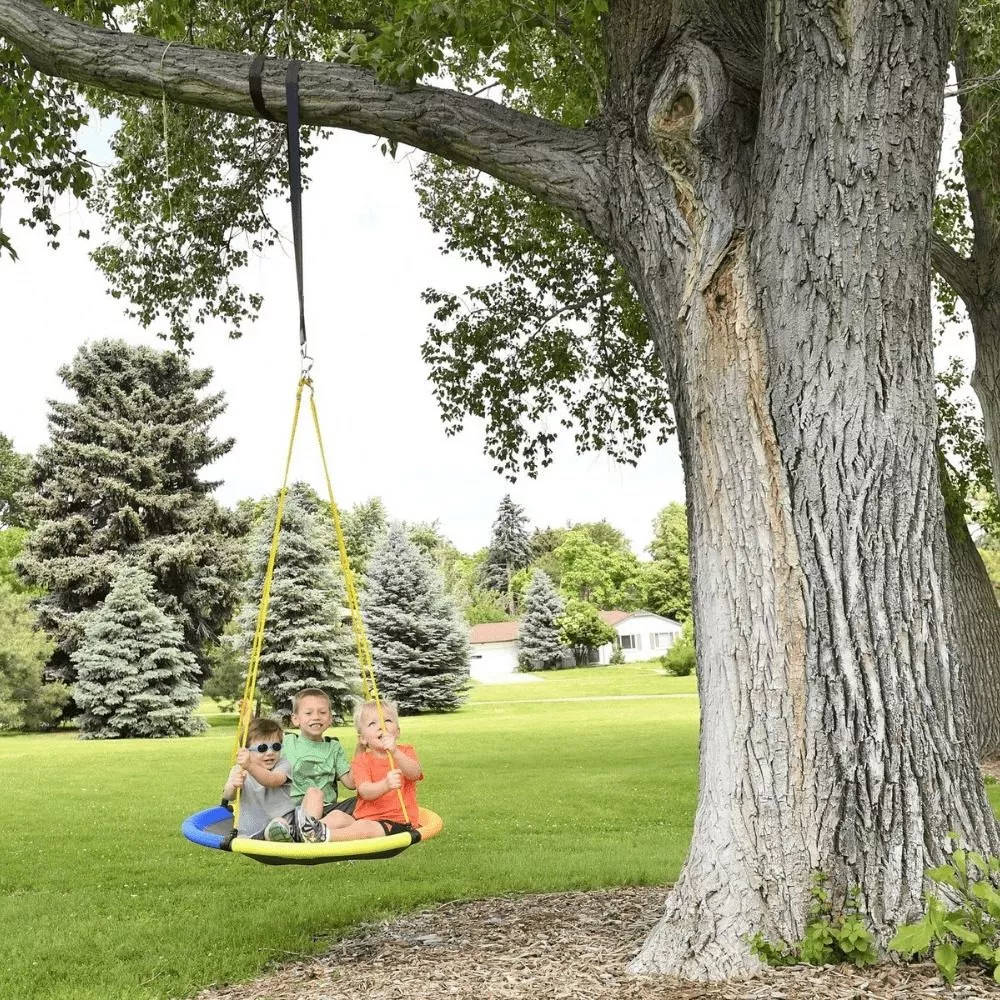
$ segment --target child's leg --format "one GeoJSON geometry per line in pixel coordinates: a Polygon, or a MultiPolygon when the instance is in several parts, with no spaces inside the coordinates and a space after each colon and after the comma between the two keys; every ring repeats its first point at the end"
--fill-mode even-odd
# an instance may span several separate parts
{"type": "Polygon", "coordinates": [[[327,836],[329,841],[344,841],[370,839],[385,836],[385,831],[381,824],[374,820],[356,820],[341,813],[349,822],[345,824],[339,821],[337,826],[331,827],[328,822],[335,814],[330,814],[323,819],[328,826],[328,832],[327,836]]]}
{"type": "Polygon", "coordinates": [[[323,792],[318,788],[313,786],[307,789],[303,796],[301,804],[303,811],[306,815],[316,819],[322,819],[324,807],[323,792]]]}
{"type": "Polygon", "coordinates": [[[318,843],[325,842],[330,836],[322,818],[324,807],[323,792],[315,787],[311,787],[306,790],[301,803],[296,812],[296,817],[299,836],[303,842],[312,843],[318,843]]]}
{"type": "Polygon", "coordinates": [[[331,831],[356,825],[356,822],[350,814],[340,811],[331,811],[321,819],[327,827],[331,831]]]}

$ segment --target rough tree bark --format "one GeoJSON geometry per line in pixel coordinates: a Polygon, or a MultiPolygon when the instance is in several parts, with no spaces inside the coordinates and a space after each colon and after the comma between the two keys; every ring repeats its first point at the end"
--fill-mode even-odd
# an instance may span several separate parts
{"type": "MultiPolygon", "coordinates": [[[[881,0],[739,0],[613,0],[603,25],[610,79],[601,120],[584,130],[562,129],[475,99],[423,88],[407,93],[379,86],[358,69],[304,66],[304,120],[371,131],[475,165],[563,207],[611,247],[637,288],[666,367],[687,481],[702,717],[700,798],[689,857],[662,919],[631,966],[634,971],[717,979],[755,970],[747,935],[799,937],[805,927],[810,871],[822,868],[840,892],[855,884],[879,940],[921,911],[924,868],[940,860],[950,829],[987,851],[1000,848],[996,826],[981,784],[960,669],[949,649],[952,594],[937,466],[929,304],[930,222],[952,6],[935,0],[913,0],[904,7],[881,0]]],[[[245,57],[172,46],[160,65],[164,46],[82,29],[29,0],[0,0],[0,30],[46,71],[112,88],[249,114],[245,57]]],[[[280,64],[267,77],[268,101],[280,109],[280,64]]]]}

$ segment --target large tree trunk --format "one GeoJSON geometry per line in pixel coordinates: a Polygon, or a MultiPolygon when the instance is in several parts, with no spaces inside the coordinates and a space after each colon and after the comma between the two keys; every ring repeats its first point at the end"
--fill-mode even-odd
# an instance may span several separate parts
{"type": "Polygon", "coordinates": [[[966,670],[969,686],[969,704],[978,753],[981,758],[1000,755],[1000,686],[997,682],[997,663],[1000,656],[1000,607],[982,559],[969,531],[963,501],[949,478],[947,468],[941,460],[941,483],[945,504],[947,537],[955,596],[955,616],[956,650],[966,670]]]}
{"type": "Polygon", "coordinates": [[[675,41],[654,97],[649,123],[657,154],[627,142],[618,149],[638,183],[621,202],[623,254],[646,306],[670,375],[688,491],[702,721],[700,795],[691,852],[661,920],[631,969],[708,979],[748,972],[757,967],[746,940],[754,932],[795,940],[805,931],[811,870],[825,871],[841,897],[855,885],[880,943],[921,911],[925,869],[940,860],[949,829],[990,851],[998,845],[996,825],[984,794],[958,660],[949,653],[952,589],[935,450],[936,425],[929,306],[929,232],[951,11],[925,0],[904,23],[870,5],[778,4],[765,32],[773,47],[759,107],[731,80],[713,51],[693,41],[675,41]]]}

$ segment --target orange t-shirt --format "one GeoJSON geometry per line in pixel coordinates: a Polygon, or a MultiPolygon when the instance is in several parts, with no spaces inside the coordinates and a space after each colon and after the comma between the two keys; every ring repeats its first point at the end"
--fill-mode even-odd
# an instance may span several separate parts
{"type": "MultiPolygon", "coordinates": [[[[373,800],[367,800],[358,795],[353,815],[356,820],[367,819],[384,819],[400,823],[406,822],[401,807],[397,790],[393,789],[373,800]]],[[[390,770],[389,760],[384,752],[373,753],[366,750],[355,755],[351,763],[351,771],[357,787],[366,782],[378,782],[384,779],[390,770]]],[[[418,806],[416,794],[416,781],[424,779],[422,773],[414,780],[403,776],[401,790],[410,822],[415,827],[418,823],[418,806]]],[[[414,760],[418,760],[412,745],[398,744],[398,749],[414,760]]]]}

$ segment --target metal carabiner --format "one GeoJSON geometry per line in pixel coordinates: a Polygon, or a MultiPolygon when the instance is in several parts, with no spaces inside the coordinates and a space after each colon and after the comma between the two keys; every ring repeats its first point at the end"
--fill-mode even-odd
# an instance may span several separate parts
{"type": "Polygon", "coordinates": [[[314,361],[314,359],[308,354],[304,344],[301,353],[301,364],[300,377],[305,378],[309,378],[314,361]]]}

